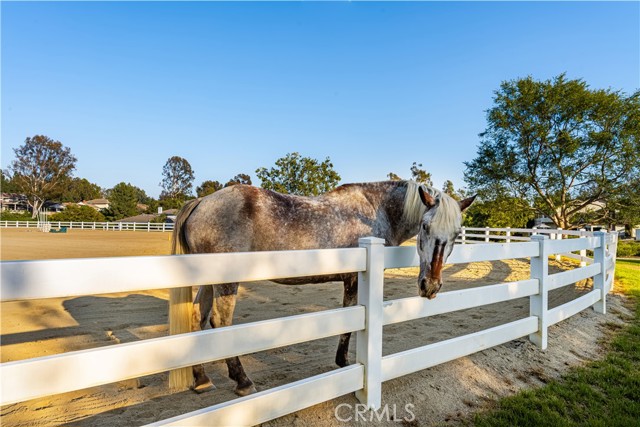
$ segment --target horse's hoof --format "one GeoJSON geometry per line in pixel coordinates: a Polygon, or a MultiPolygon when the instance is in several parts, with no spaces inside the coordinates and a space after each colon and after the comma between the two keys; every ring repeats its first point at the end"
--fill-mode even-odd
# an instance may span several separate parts
{"type": "Polygon", "coordinates": [[[250,385],[242,387],[236,387],[235,392],[237,395],[243,397],[257,392],[257,390],[254,384],[250,384],[250,385]]]}
{"type": "Polygon", "coordinates": [[[216,387],[211,381],[207,381],[207,382],[201,384],[193,385],[192,390],[199,394],[211,391],[216,389],[216,387]]]}
{"type": "Polygon", "coordinates": [[[351,364],[350,363],[348,359],[336,358],[335,362],[338,367],[342,368],[347,366],[351,364]]]}

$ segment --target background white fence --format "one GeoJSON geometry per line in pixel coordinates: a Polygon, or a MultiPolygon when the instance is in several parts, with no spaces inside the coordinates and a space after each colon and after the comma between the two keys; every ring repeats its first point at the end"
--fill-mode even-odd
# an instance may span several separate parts
{"type": "MultiPolygon", "coordinates": [[[[536,234],[546,234],[555,239],[556,235],[560,240],[563,236],[589,236],[593,233],[584,229],[578,230],[547,229],[495,228],[483,228],[463,227],[458,239],[460,243],[484,243],[495,241],[507,243],[521,241],[529,241],[530,236],[536,234]]],[[[173,223],[145,223],[123,222],[90,222],[68,221],[48,221],[52,228],[66,227],[70,229],[93,230],[134,231],[173,231],[173,223]]],[[[40,228],[43,223],[36,221],[8,221],[0,220],[0,228],[40,228]]]]}
{"type": "MultiPolygon", "coordinates": [[[[116,222],[87,222],[65,221],[46,221],[50,228],[58,228],[65,227],[69,229],[92,230],[127,231],[136,231],[159,232],[172,231],[174,223],[154,223],[116,222]]],[[[44,223],[35,221],[0,221],[0,227],[7,228],[41,228],[44,223]]]]}
{"type": "Polygon", "coordinates": [[[201,363],[351,332],[357,332],[356,364],[159,422],[154,425],[248,425],[260,423],[351,392],[371,408],[380,408],[382,382],[526,336],[542,349],[546,348],[548,327],[592,306],[598,312],[606,312],[606,295],[613,283],[617,234],[594,232],[568,239],[550,239],[544,235],[531,235],[528,242],[457,245],[447,262],[451,264],[519,258],[531,258],[531,279],[442,293],[434,300],[417,297],[383,301],[384,269],[417,266],[419,261],[414,247],[384,247],[382,240],[374,238],[361,239],[360,248],[272,252],[3,262],[0,280],[2,301],[11,301],[181,287],[195,285],[309,276],[333,273],[359,272],[358,304],[353,307],[330,310],[233,326],[0,364],[2,405],[129,379],[201,363]],[[530,316],[471,334],[382,357],[382,327],[386,325],[509,300],[530,297],[530,316]],[[594,257],[590,265],[550,275],[548,268],[549,255],[577,252],[593,249],[594,257]],[[593,290],[557,308],[548,309],[549,291],[593,276],[593,290]]]}

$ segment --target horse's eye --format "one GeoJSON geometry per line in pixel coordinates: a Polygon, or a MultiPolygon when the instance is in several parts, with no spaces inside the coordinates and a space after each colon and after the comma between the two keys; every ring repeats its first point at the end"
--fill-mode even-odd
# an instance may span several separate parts
{"type": "Polygon", "coordinates": [[[428,233],[429,231],[429,227],[425,222],[422,227],[424,232],[428,233]]]}

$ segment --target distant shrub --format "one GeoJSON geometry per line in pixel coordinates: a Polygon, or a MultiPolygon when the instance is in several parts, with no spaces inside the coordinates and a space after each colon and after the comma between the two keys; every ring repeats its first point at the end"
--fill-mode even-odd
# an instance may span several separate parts
{"type": "Polygon", "coordinates": [[[0,212],[0,220],[5,221],[37,221],[37,219],[32,219],[31,214],[30,212],[24,212],[20,213],[12,212],[0,212]]]}
{"type": "Polygon", "coordinates": [[[617,257],[623,257],[640,256],[640,242],[634,241],[619,241],[617,248],[617,257]]]}
{"type": "Polygon", "coordinates": [[[68,205],[63,211],[52,215],[49,218],[50,221],[66,221],[89,222],[101,222],[105,221],[105,216],[90,206],[82,205],[68,205]]]}

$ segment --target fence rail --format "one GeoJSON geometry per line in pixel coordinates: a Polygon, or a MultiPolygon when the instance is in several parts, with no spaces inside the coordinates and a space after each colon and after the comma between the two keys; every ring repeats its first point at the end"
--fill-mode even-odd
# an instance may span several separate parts
{"type": "Polygon", "coordinates": [[[356,364],[221,404],[158,422],[152,425],[247,425],[260,423],[351,392],[370,408],[380,408],[382,382],[526,336],[542,349],[546,348],[548,327],[592,306],[598,312],[606,312],[606,294],[612,287],[617,237],[601,231],[567,240],[552,239],[529,230],[531,242],[456,245],[448,263],[464,263],[529,257],[531,261],[531,279],[441,293],[433,300],[417,297],[386,301],[382,298],[385,268],[413,267],[419,265],[415,247],[384,247],[382,239],[362,238],[360,248],[297,251],[42,261],[11,261],[2,263],[0,296],[2,301],[63,297],[241,281],[248,281],[352,272],[359,273],[358,305],[349,307],[214,329],[0,364],[0,404],[4,405],[38,397],[85,388],[206,362],[350,332],[357,332],[356,364]],[[523,297],[530,297],[530,315],[486,330],[382,357],[382,329],[386,325],[523,297]],[[560,252],[593,250],[594,257],[591,265],[549,275],[548,258],[560,252]],[[593,291],[553,309],[548,309],[548,292],[588,277],[593,277],[593,291]],[[64,375],[72,370],[75,375],[64,375]]]}
{"type": "Polygon", "coordinates": [[[169,232],[173,230],[174,223],[155,223],[149,222],[145,223],[135,222],[89,222],[67,221],[49,221],[45,222],[33,221],[14,221],[0,220],[0,228],[42,228],[45,224],[51,228],[59,228],[66,227],[67,229],[90,230],[119,231],[135,231],[158,232],[169,232]]]}

